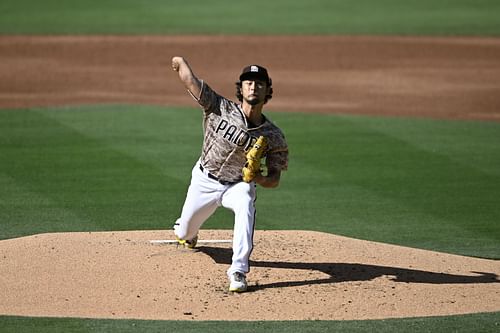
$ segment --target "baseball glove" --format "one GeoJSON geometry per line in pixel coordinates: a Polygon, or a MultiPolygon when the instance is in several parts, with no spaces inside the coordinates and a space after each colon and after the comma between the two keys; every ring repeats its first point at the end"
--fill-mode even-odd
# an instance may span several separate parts
{"type": "Polygon", "coordinates": [[[257,174],[261,173],[261,159],[267,147],[267,140],[264,136],[260,136],[255,143],[251,149],[247,152],[246,156],[247,160],[243,169],[242,170],[243,177],[243,181],[249,183],[254,179],[257,174]]]}

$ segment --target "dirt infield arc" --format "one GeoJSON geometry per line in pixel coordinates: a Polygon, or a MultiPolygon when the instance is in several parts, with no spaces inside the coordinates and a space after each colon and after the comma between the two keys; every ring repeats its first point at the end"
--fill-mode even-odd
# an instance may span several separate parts
{"type": "Polygon", "coordinates": [[[274,82],[275,95],[268,107],[272,110],[310,112],[325,112],[469,119],[500,120],[500,39],[490,38],[350,37],[320,36],[84,36],[36,37],[22,36],[0,36],[0,108],[66,105],[89,103],[143,103],[165,105],[194,105],[171,71],[170,60],[173,55],[183,55],[189,60],[198,76],[207,80],[212,87],[226,96],[234,96],[234,82],[242,68],[249,63],[258,63],[268,67],[274,82]]]}
{"type": "MultiPolygon", "coordinates": [[[[45,234],[0,241],[0,275],[3,289],[0,301],[0,314],[10,315],[102,318],[132,318],[178,320],[299,320],[375,319],[397,317],[431,316],[480,312],[500,311],[500,262],[426,251],[346,238],[324,233],[299,231],[256,231],[248,294],[233,294],[228,292],[225,272],[229,266],[231,254],[230,244],[201,244],[196,251],[178,248],[174,245],[152,245],[149,241],[168,238],[169,231],[139,231],[135,232],[104,232],[57,234],[45,234]]],[[[201,239],[231,239],[231,231],[202,230],[201,239]]]]}

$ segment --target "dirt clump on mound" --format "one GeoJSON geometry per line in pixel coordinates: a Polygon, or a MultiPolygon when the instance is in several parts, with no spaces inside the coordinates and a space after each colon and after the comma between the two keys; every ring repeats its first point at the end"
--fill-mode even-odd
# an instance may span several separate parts
{"type": "MultiPolygon", "coordinates": [[[[0,315],[63,317],[158,319],[163,320],[314,320],[369,319],[460,314],[480,312],[500,311],[500,262],[433,252],[358,240],[317,232],[293,231],[256,231],[249,278],[249,292],[241,294],[229,294],[226,273],[231,257],[231,243],[200,243],[195,251],[181,248],[174,245],[154,245],[149,241],[168,239],[171,233],[163,231],[139,231],[135,232],[106,232],[45,234],[0,241],[0,272],[2,291],[0,302],[0,315]]],[[[230,231],[201,230],[200,240],[230,240],[232,236],[230,231]]]]}

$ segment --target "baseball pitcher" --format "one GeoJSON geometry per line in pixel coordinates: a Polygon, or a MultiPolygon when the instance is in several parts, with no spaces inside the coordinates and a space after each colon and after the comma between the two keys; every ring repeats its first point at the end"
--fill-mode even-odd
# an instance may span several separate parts
{"type": "Polygon", "coordinates": [[[247,290],[246,275],[249,271],[249,259],[253,246],[253,236],[255,224],[255,214],[256,184],[268,188],[277,187],[280,181],[281,172],[287,169],[288,161],[288,148],[283,132],[262,113],[263,107],[273,95],[272,81],[265,68],[257,65],[251,65],[244,68],[236,85],[236,95],[240,103],[236,103],[221,96],[214,91],[202,80],[196,77],[186,60],[181,57],[172,57],[172,67],[193,98],[198,102],[203,111],[203,123],[204,137],[201,155],[193,168],[191,181],[181,213],[174,226],[174,232],[179,244],[189,248],[196,246],[198,232],[204,222],[221,206],[234,211],[233,252],[232,263],[227,272],[230,283],[229,290],[235,292],[243,292],[247,290]]]}

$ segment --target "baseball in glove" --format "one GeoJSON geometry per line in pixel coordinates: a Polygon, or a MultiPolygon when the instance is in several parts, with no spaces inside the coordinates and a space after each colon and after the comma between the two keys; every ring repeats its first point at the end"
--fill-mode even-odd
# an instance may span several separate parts
{"type": "Polygon", "coordinates": [[[255,176],[261,172],[261,160],[265,151],[267,148],[267,141],[264,136],[260,136],[249,151],[247,152],[246,156],[247,160],[243,169],[242,170],[243,177],[243,181],[248,183],[252,181],[255,177],[255,176]]]}

